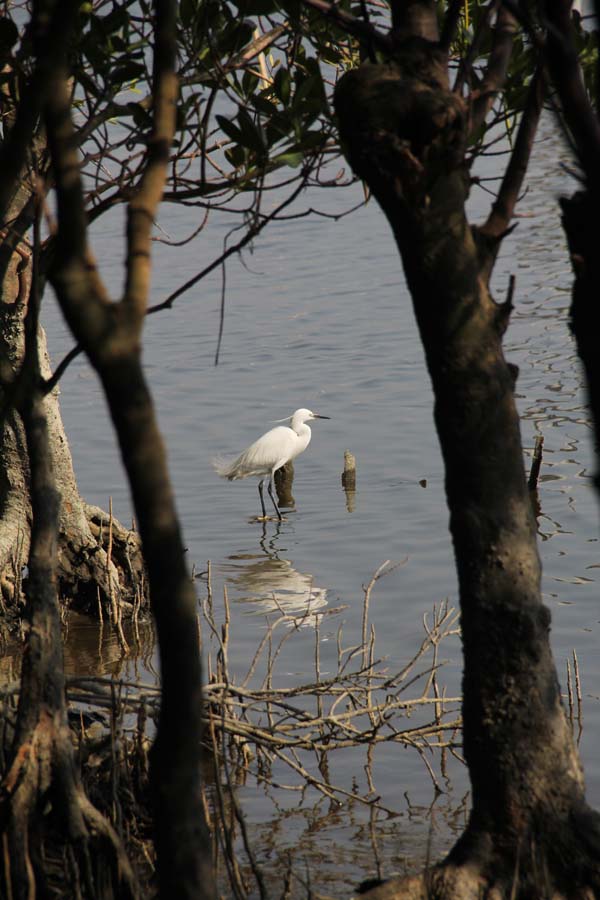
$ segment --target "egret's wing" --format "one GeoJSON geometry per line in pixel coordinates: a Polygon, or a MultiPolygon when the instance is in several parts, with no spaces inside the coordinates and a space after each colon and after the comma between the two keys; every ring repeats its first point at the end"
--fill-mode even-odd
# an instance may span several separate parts
{"type": "Polygon", "coordinates": [[[289,427],[279,426],[272,429],[260,437],[236,458],[230,461],[221,457],[213,458],[213,467],[220,476],[232,480],[255,476],[270,474],[274,467],[279,467],[296,454],[297,436],[289,427]]]}
{"type": "Polygon", "coordinates": [[[235,471],[235,467],[237,460],[230,458],[226,458],[222,456],[214,457],[211,462],[214,469],[219,476],[225,478],[231,478],[236,477],[231,473],[235,471]]]}
{"type": "Polygon", "coordinates": [[[288,427],[278,426],[261,436],[242,453],[234,463],[235,474],[227,477],[242,478],[251,475],[269,474],[275,466],[281,466],[293,454],[297,437],[288,427]]]}

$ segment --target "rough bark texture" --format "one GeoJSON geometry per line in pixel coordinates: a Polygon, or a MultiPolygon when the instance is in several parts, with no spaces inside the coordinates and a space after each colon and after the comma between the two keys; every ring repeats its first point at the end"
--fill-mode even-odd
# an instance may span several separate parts
{"type": "Polygon", "coordinates": [[[39,388],[37,316],[29,310],[27,352],[21,378],[26,380],[22,413],[30,469],[29,478],[32,517],[31,540],[27,559],[29,572],[26,584],[28,629],[24,649],[18,711],[10,763],[0,788],[0,833],[4,852],[0,856],[0,885],[2,896],[23,900],[50,895],[52,865],[47,861],[67,860],[63,878],[74,887],[74,896],[93,898],[127,898],[136,895],[132,871],[115,831],[90,803],[82,789],[67,717],[57,579],[59,514],[61,498],[56,486],[45,407],[39,388]]]}
{"type": "MultiPolygon", "coordinates": [[[[586,378],[590,408],[594,425],[597,466],[595,481],[597,490],[600,494],[600,355],[597,344],[600,321],[600,256],[598,252],[598,205],[600,201],[600,121],[597,96],[595,108],[584,84],[576,49],[570,2],[555,0],[544,4],[546,15],[551,25],[545,47],[547,65],[561,104],[561,123],[574,148],[584,181],[583,188],[570,197],[561,199],[562,221],[568,243],[574,275],[571,311],[571,324],[586,378]]],[[[600,90],[597,77],[596,91],[600,90]]]]}
{"type": "MultiPolygon", "coordinates": [[[[22,420],[9,401],[23,363],[24,349],[24,328],[31,278],[31,247],[26,239],[32,223],[35,176],[30,157],[20,169],[17,185],[10,193],[3,228],[0,232],[0,404],[9,403],[1,422],[0,446],[0,618],[8,625],[20,617],[23,608],[22,569],[27,560],[30,546],[31,512],[29,498],[29,465],[22,420]]],[[[107,554],[109,529],[98,527],[99,511],[87,506],[79,495],[70,452],[60,413],[58,387],[43,399],[49,444],[60,502],[59,511],[58,581],[60,596],[83,610],[97,610],[98,598],[111,610],[132,605],[143,584],[143,564],[139,537],[116,522],[112,524],[113,546],[110,560],[107,554]]],[[[40,328],[39,337],[42,378],[49,378],[50,366],[44,333],[40,328]]],[[[44,150],[38,138],[30,152],[40,161],[44,150]]]]}
{"type": "MultiPolygon", "coordinates": [[[[600,255],[598,251],[598,204],[600,200],[600,190],[590,184],[590,190],[578,192],[571,197],[561,199],[563,228],[567,237],[574,275],[571,311],[571,326],[576,339],[578,352],[585,371],[589,402],[595,431],[595,443],[597,459],[600,451],[600,354],[598,344],[600,321],[600,255]]],[[[595,481],[597,490],[600,491],[600,467],[597,462],[595,481]]]]}
{"type": "Polygon", "coordinates": [[[201,666],[195,591],[185,563],[185,554],[167,464],[165,449],[141,364],[141,336],[147,305],[151,271],[151,234],[156,211],[162,195],[174,129],[178,85],[175,75],[176,4],[170,0],[157,0],[156,5],[153,86],[153,121],[142,178],[128,209],[125,295],[117,304],[110,300],[96,270],[87,241],[83,194],[70,105],[65,58],[48,67],[51,84],[44,111],[57,195],[58,227],[55,256],[50,277],[67,322],[101,379],[121,449],[147,563],[151,605],[156,624],[161,666],[161,709],[151,759],[150,777],[154,798],[154,822],[160,897],[197,900],[215,896],[210,842],[203,816],[200,758],[203,731],[201,666]]]}
{"type": "Polygon", "coordinates": [[[379,65],[368,64],[343,76],[335,95],[341,135],[354,171],[367,182],[390,222],[400,251],[434,389],[435,420],[445,464],[447,500],[459,582],[464,659],[463,693],[464,749],[472,784],[472,812],[468,827],[446,861],[426,876],[377,888],[373,896],[591,896],[600,889],[599,817],[586,806],[581,766],[564,713],[549,644],[550,614],[541,601],[536,531],[525,478],[518,420],[513,391],[515,373],[503,358],[502,339],[511,307],[495,303],[488,289],[489,248],[464,215],[469,183],[463,157],[469,121],[464,101],[449,91],[445,53],[419,36],[399,41],[395,58],[379,65]]]}
{"type": "Polygon", "coordinates": [[[109,356],[97,361],[131,487],[148,566],[152,606],[158,634],[161,665],[161,710],[156,739],[151,752],[151,784],[154,797],[156,844],[161,896],[193,900],[213,896],[213,879],[209,840],[202,812],[200,768],[202,693],[201,667],[195,591],[185,564],[185,555],[167,469],[166,453],[138,355],[135,351],[118,360],[109,356]]]}

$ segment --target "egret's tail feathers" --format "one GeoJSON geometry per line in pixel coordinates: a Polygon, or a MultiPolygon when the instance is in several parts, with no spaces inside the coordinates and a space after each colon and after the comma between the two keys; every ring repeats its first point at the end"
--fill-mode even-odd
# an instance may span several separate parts
{"type": "Polygon", "coordinates": [[[236,460],[229,459],[218,456],[212,460],[212,465],[217,474],[221,477],[231,480],[235,477],[236,467],[236,460]]]}

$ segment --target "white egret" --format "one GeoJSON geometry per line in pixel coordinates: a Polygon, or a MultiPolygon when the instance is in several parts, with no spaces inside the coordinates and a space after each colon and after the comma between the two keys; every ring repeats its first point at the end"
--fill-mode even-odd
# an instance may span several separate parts
{"type": "Polygon", "coordinates": [[[219,458],[213,460],[213,465],[218,475],[229,480],[242,479],[253,475],[260,478],[258,487],[262,510],[262,519],[267,519],[263,495],[263,485],[265,478],[269,475],[268,492],[280,522],[281,513],[273,495],[273,477],[275,472],[306,449],[311,439],[311,428],[304,423],[316,419],[329,419],[329,417],[316,414],[304,407],[295,411],[292,416],[277,421],[290,421],[290,426],[278,426],[265,433],[254,442],[233,461],[226,461],[219,458]]]}

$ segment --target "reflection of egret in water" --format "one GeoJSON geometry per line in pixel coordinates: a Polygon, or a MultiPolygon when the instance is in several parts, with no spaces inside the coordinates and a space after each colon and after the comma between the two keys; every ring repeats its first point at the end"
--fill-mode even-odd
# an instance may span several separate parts
{"type": "Polygon", "coordinates": [[[240,603],[254,604],[253,614],[266,614],[273,613],[292,617],[296,625],[315,625],[317,612],[322,612],[327,603],[327,589],[315,586],[313,575],[298,572],[289,560],[280,558],[275,549],[275,541],[280,532],[270,539],[267,546],[265,530],[261,542],[263,554],[240,554],[229,557],[229,561],[220,567],[226,578],[230,596],[240,603]]]}

